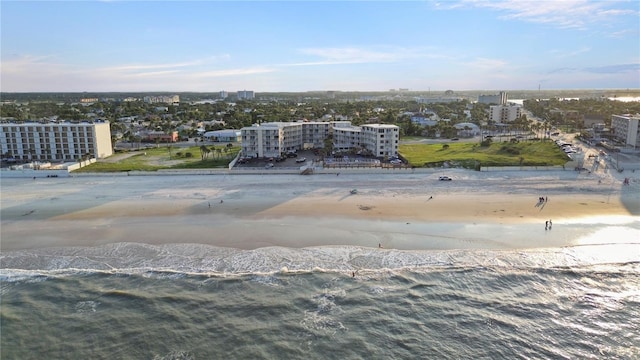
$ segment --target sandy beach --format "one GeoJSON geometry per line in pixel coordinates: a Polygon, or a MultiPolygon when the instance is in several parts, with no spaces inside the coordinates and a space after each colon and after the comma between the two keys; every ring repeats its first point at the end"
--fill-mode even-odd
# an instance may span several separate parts
{"type": "Polygon", "coordinates": [[[50,179],[2,179],[1,228],[3,251],[32,248],[66,246],[92,246],[120,242],[140,242],[154,244],[181,243],[197,243],[245,249],[273,246],[298,247],[343,245],[392,247],[402,249],[483,248],[524,248],[572,245],[581,239],[592,237],[608,223],[629,223],[630,232],[621,236],[633,236],[640,212],[639,183],[634,181],[628,187],[611,175],[580,174],[572,171],[542,172],[505,172],[485,173],[458,170],[449,172],[454,180],[447,182],[437,181],[439,173],[391,174],[377,175],[365,174],[317,175],[308,176],[284,175],[135,176],[131,177],[87,176],[50,179]],[[544,230],[550,220],[552,228],[544,230]]]}

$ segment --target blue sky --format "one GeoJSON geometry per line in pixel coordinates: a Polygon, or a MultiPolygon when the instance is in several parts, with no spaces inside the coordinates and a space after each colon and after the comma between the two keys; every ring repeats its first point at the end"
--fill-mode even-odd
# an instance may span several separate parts
{"type": "Polygon", "coordinates": [[[400,88],[415,90],[499,90],[522,89],[613,89],[640,88],[640,2],[636,0],[570,0],[538,1],[514,0],[372,1],[236,1],[232,2],[214,1],[177,2],[161,1],[53,1],[39,2],[2,0],[0,4],[1,22],[1,44],[0,90],[8,92],[65,91],[189,91],[206,92],[248,90],[259,92],[332,90],[345,91],[383,91],[400,88]]]}

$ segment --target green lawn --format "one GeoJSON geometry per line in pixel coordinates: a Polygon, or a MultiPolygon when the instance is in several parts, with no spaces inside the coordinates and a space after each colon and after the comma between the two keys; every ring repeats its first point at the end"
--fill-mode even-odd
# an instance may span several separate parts
{"type": "MultiPolygon", "coordinates": [[[[475,143],[447,143],[448,148],[444,148],[442,144],[401,144],[398,151],[413,167],[439,167],[445,162],[450,162],[454,166],[469,168],[476,168],[480,166],[544,166],[563,165],[569,160],[562,150],[552,141],[537,141],[514,143],[500,142],[493,143],[488,147],[483,147],[475,143]]],[[[236,145],[227,153],[219,154],[212,152],[206,160],[201,160],[200,147],[178,148],[171,148],[171,157],[167,147],[152,148],[137,151],[131,156],[116,162],[100,161],[77,170],[79,172],[112,172],[135,171],[156,171],[162,169],[192,169],[225,168],[241,149],[236,145]],[[192,157],[187,157],[186,153],[191,153],[192,157]]]]}
{"type": "MultiPolygon", "coordinates": [[[[232,147],[229,152],[225,153],[223,149],[220,154],[212,151],[206,160],[202,160],[200,147],[193,147],[183,148],[174,147],[170,149],[162,146],[136,151],[130,156],[117,162],[99,161],[95,163],[76,170],[78,172],[113,172],[136,171],[155,171],[163,169],[192,169],[215,168],[226,168],[230,162],[236,155],[240,151],[240,147],[236,146],[232,147]],[[187,157],[187,153],[191,153],[191,157],[187,157]]],[[[222,146],[215,147],[222,149],[222,146]]]]}
{"type": "Polygon", "coordinates": [[[500,142],[493,143],[487,147],[483,147],[476,143],[447,143],[448,148],[444,148],[444,144],[400,144],[399,152],[412,166],[421,167],[436,167],[441,166],[443,162],[452,162],[467,168],[476,168],[480,166],[542,166],[563,165],[569,160],[564,152],[552,141],[537,141],[533,142],[522,142],[516,143],[500,142]]]}

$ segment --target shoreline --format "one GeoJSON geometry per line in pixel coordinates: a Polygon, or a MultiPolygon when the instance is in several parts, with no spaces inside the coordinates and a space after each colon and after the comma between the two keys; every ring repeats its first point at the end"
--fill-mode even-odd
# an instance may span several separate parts
{"type": "Polygon", "coordinates": [[[195,243],[250,250],[269,246],[300,247],[345,245],[375,247],[379,244],[397,249],[526,248],[567,246],[597,230],[595,223],[607,224],[613,218],[634,222],[640,214],[640,196],[633,189],[599,184],[597,178],[565,178],[567,174],[529,174],[506,178],[504,173],[480,174],[462,171],[453,174],[454,182],[439,182],[423,174],[374,177],[360,175],[328,176],[303,176],[253,175],[214,177],[172,177],[161,176],[138,178],[68,178],[51,181],[2,181],[2,251],[65,246],[95,246],[120,242],[136,242],[152,244],[195,243]],[[554,223],[552,232],[543,230],[548,219],[554,223]],[[540,195],[549,198],[546,202],[537,202],[540,195]],[[358,194],[350,194],[350,189],[358,187],[358,194]]]}

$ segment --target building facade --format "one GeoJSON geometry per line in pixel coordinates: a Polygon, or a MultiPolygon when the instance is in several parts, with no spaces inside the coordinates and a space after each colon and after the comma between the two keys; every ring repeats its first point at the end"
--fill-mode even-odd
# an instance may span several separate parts
{"type": "Polygon", "coordinates": [[[110,124],[106,122],[98,123],[44,123],[28,122],[26,123],[6,123],[0,124],[0,145],[3,157],[12,158],[19,162],[42,161],[64,162],[69,161],[76,161],[81,158],[89,157],[99,159],[113,155],[113,149],[111,139],[110,124]]]}
{"type": "Polygon", "coordinates": [[[158,96],[147,96],[143,97],[143,101],[146,103],[151,103],[149,104],[158,103],[176,104],[180,102],[180,98],[179,95],[171,95],[167,96],[165,95],[162,95],[158,96]]]}
{"type": "Polygon", "coordinates": [[[285,153],[303,149],[316,148],[324,148],[326,139],[332,139],[332,144],[335,151],[366,150],[376,157],[397,156],[399,141],[399,129],[396,125],[370,124],[359,127],[351,125],[349,121],[318,122],[278,122],[258,124],[241,129],[242,157],[278,157],[285,153]]]}
{"type": "Polygon", "coordinates": [[[147,133],[147,140],[153,142],[158,141],[156,142],[163,143],[174,143],[178,141],[179,140],[179,136],[177,131],[166,133],[162,131],[151,131],[147,133]]]}
{"type": "Polygon", "coordinates": [[[240,141],[241,137],[241,131],[232,129],[226,129],[222,130],[218,130],[206,132],[202,135],[206,141],[223,142],[236,142],[240,141]]]}
{"type": "Polygon", "coordinates": [[[489,120],[494,122],[498,124],[512,122],[517,119],[521,117],[522,113],[522,106],[517,104],[508,104],[506,105],[498,105],[490,106],[489,116],[489,120]]]}
{"type": "Polygon", "coordinates": [[[478,103],[489,104],[502,105],[506,105],[508,101],[508,97],[506,92],[499,92],[498,94],[494,95],[479,95],[478,98],[478,103]]]}
{"type": "Polygon", "coordinates": [[[240,100],[250,100],[254,99],[255,95],[254,96],[254,91],[250,91],[245,90],[241,91],[237,91],[237,99],[240,100]]]}
{"type": "Polygon", "coordinates": [[[626,146],[637,148],[640,146],[640,114],[633,115],[627,114],[622,115],[612,115],[611,128],[611,132],[614,139],[622,143],[626,146]]]}

